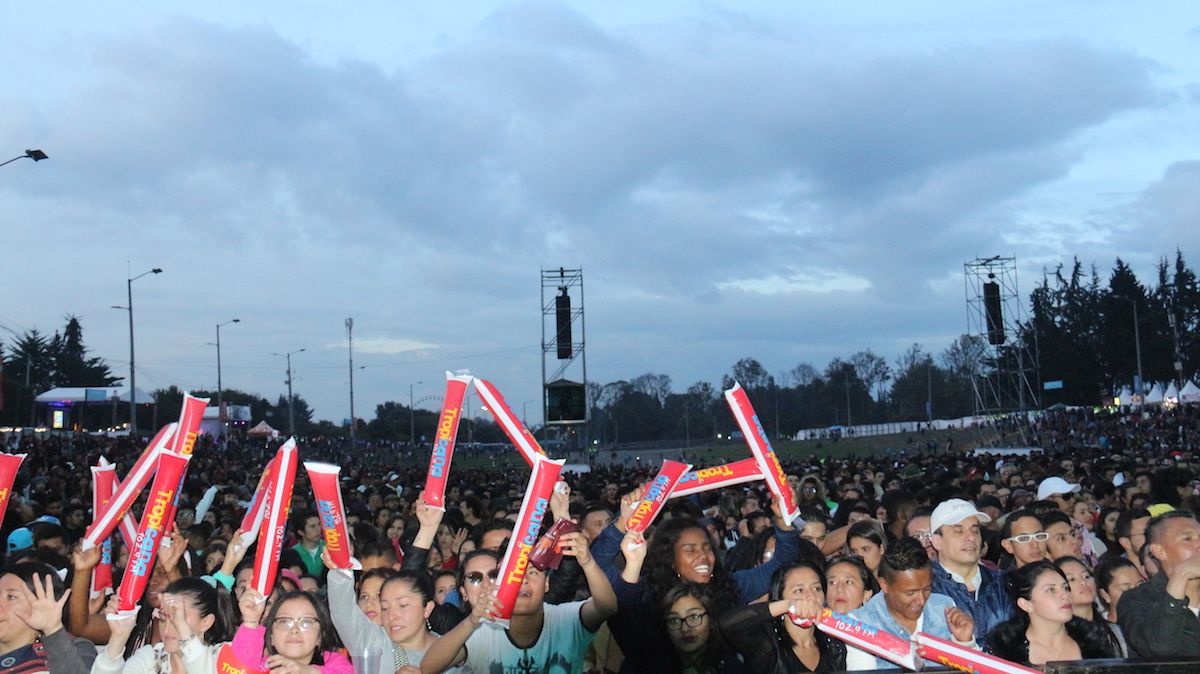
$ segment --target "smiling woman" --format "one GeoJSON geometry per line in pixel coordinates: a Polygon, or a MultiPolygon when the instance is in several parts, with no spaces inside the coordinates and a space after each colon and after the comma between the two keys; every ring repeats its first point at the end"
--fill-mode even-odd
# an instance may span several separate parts
{"type": "Polygon", "coordinates": [[[300,674],[310,665],[326,674],[348,674],[354,670],[346,656],[339,652],[340,644],[324,603],[303,591],[289,591],[272,604],[265,620],[261,618],[266,602],[260,601],[262,595],[250,587],[239,602],[243,621],[231,645],[243,663],[256,663],[259,670],[269,669],[277,674],[300,674]]]}

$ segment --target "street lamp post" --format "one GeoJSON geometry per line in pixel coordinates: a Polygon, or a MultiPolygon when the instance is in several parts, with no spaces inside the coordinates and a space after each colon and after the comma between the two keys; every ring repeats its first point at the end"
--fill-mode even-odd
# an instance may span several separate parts
{"type": "Polygon", "coordinates": [[[33,159],[35,162],[49,158],[42,150],[27,150],[25,154],[19,156],[3,162],[0,165],[1,166],[11,163],[23,158],[28,158],[33,159]]]}
{"type": "MultiPolygon", "coordinates": [[[[127,278],[127,306],[113,305],[113,308],[127,310],[129,317],[130,359],[129,397],[130,409],[130,422],[129,433],[131,437],[136,436],[137,432],[136,383],[135,356],[134,323],[132,304],[132,283],[146,275],[163,273],[161,268],[154,268],[136,276],[127,278]]],[[[39,160],[31,154],[38,151],[28,151],[26,156],[39,160]]],[[[41,158],[45,158],[44,153],[41,158]]]]}
{"type": "Polygon", "coordinates": [[[416,446],[415,429],[414,402],[414,393],[413,393],[415,385],[423,383],[423,380],[410,384],[410,442],[414,447],[416,446]]]}
{"type": "Polygon", "coordinates": [[[235,319],[222,323],[216,324],[216,340],[218,387],[217,385],[218,412],[223,434],[227,435],[227,429],[225,419],[223,404],[222,370],[221,359],[221,348],[220,331],[221,327],[234,323],[239,323],[240,319],[235,319]]]}
{"type": "Polygon", "coordinates": [[[291,355],[305,351],[307,349],[303,348],[285,354],[273,353],[273,355],[285,357],[287,364],[287,378],[286,382],[288,386],[288,414],[289,436],[294,437],[295,433],[294,426],[294,400],[292,380],[293,380],[292,371],[290,363],[290,359],[291,355]]]}

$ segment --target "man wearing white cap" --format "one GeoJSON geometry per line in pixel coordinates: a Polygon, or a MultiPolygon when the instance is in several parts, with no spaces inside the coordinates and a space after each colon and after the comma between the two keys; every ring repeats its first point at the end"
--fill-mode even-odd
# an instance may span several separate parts
{"type": "Polygon", "coordinates": [[[1039,485],[1037,492],[1037,500],[1049,500],[1057,503],[1061,511],[1070,516],[1072,512],[1075,493],[1079,492],[1081,488],[1079,484],[1071,484],[1061,477],[1053,476],[1044,479],[1039,485]]]}
{"type": "Polygon", "coordinates": [[[1012,605],[1004,586],[1001,572],[989,569],[980,564],[984,551],[982,525],[991,521],[990,517],[965,500],[956,498],[944,501],[935,508],[930,520],[933,547],[938,551],[938,557],[933,566],[933,592],[950,596],[959,608],[973,617],[976,641],[982,645],[992,628],[1011,617],[1012,605]]]}

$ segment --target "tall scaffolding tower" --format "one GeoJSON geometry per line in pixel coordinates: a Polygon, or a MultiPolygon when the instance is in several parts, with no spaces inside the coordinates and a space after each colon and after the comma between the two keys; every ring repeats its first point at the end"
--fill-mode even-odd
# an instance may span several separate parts
{"type": "Polygon", "coordinates": [[[542,337],[543,418],[548,431],[553,429],[557,438],[581,448],[586,445],[586,426],[590,416],[590,407],[587,397],[586,334],[584,315],[584,289],[582,268],[568,269],[541,269],[542,337]]]}
{"type": "Polygon", "coordinates": [[[1036,335],[1024,336],[1021,326],[1027,321],[1024,306],[1018,290],[1016,257],[995,256],[990,258],[978,258],[964,264],[969,335],[978,346],[978,367],[973,380],[975,414],[984,415],[1002,414],[1040,408],[1036,345],[1029,342],[1036,339],[1036,335]]]}

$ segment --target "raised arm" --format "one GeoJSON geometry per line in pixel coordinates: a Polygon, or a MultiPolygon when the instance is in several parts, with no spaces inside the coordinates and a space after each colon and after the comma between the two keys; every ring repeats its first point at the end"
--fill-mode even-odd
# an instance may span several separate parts
{"type": "Polygon", "coordinates": [[[597,631],[606,619],[617,612],[617,601],[613,589],[604,572],[591,556],[585,537],[579,531],[560,537],[564,555],[575,557],[586,578],[592,597],[581,607],[580,618],[585,628],[591,632],[597,631]]]}
{"type": "Polygon", "coordinates": [[[488,593],[465,619],[448,632],[440,637],[428,648],[421,662],[421,674],[440,674],[448,669],[462,664],[466,658],[465,643],[484,620],[491,620],[490,616],[498,613],[500,605],[493,593],[488,593]]]}
{"type": "Polygon", "coordinates": [[[103,615],[92,615],[89,599],[92,571],[99,563],[102,549],[98,546],[83,552],[81,545],[77,544],[72,552],[74,571],[69,602],[68,619],[68,629],[72,634],[88,639],[97,644],[106,644],[111,636],[108,622],[103,615]]]}

